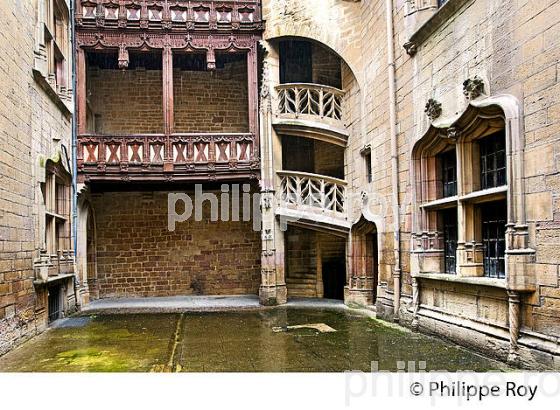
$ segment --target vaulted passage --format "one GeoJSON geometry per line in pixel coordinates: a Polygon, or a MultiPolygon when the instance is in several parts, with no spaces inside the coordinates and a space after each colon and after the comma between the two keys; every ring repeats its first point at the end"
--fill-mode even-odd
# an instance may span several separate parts
{"type": "Polygon", "coordinates": [[[346,238],[331,234],[290,226],[286,234],[286,263],[286,282],[289,297],[312,297],[344,300],[344,288],[346,284],[346,264],[345,260],[346,238]]]}

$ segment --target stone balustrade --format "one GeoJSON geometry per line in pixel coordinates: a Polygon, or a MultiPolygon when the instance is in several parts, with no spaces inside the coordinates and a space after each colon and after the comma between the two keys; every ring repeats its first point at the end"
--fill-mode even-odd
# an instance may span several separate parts
{"type": "Polygon", "coordinates": [[[34,260],[35,282],[37,284],[43,284],[73,275],[74,271],[75,258],[73,250],[60,250],[55,253],[49,255],[46,251],[42,251],[39,257],[34,260]]]}
{"type": "Polygon", "coordinates": [[[281,180],[281,190],[280,205],[285,207],[308,212],[328,213],[330,216],[346,218],[346,187],[347,183],[343,180],[326,176],[302,172],[284,171],[278,171],[277,173],[281,180]]]}
{"type": "Polygon", "coordinates": [[[278,98],[278,115],[314,121],[326,121],[343,128],[342,122],[344,117],[343,106],[344,91],[333,87],[315,84],[297,83],[283,84],[276,86],[278,98]]]}

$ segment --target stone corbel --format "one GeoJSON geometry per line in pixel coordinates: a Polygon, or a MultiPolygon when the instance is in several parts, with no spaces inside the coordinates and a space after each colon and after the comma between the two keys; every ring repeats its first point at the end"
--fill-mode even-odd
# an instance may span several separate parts
{"type": "Polygon", "coordinates": [[[414,42],[408,41],[403,45],[403,47],[408,55],[411,57],[413,57],[417,52],[417,46],[414,42]]]}
{"type": "Polygon", "coordinates": [[[214,49],[211,47],[209,47],[207,51],[207,69],[212,71],[216,69],[216,58],[214,49]]]}

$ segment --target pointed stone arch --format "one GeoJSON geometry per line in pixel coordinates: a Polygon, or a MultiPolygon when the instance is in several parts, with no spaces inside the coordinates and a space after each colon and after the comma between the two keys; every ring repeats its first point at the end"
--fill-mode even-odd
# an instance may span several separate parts
{"type": "Polygon", "coordinates": [[[349,262],[348,260],[349,274],[348,285],[346,289],[345,303],[349,304],[368,305],[375,305],[377,297],[377,288],[379,280],[379,263],[381,252],[379,244],[379,232],[377,224],[363,215],[353,225],[350,230],[349,249],[349,262]]]}
{"type": "Polygon", "coordinates": [[[78,276],[80,283],[80,296],[82,300],[82,304],[88,303],[89,300],[97,298],[99,294],[97,286],[97,263],[96,250],[97,246],[96,239],[96,223],[94,210],[89,197],[89,192],[84,189],[79,194],[78,198],[77,239],[77,247],[76,251],[77,257],[76,263],[78,276]]]}

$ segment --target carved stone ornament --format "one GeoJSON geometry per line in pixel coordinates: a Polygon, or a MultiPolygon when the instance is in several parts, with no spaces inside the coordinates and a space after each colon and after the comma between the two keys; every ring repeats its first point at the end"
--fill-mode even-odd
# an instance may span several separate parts
{"type": "Polygon", "coordinates": [[[446,133],[442,135],[444,138],[452,140],[457,140],[460,134],[460,130],[455,127],[449,127],[446,133]]]}
{"type": "Polygon", "coordinates": [[[484,93],[484,81],[480,77],[476,76],[474,78],[465,80],[463,84],[463,92],[466,97],[471,100],[475,99],[484,93]]]}
{"type": "Polygon", "coordinates": [[[118,64],[119,69],[124,69],[128,68],[129,62],[129,54],[127,49],[123,46],[119,47],[118,64]]]}
{"type": "Polygon", "coordinates": [[[402,46],[404,47],[407,54],[412,57],[415,55],[417,51],[417,47],[415,43],[408,41],[402,46]]]}
{"type": "Polygon", "coordinates": [[[439,118],[442,112],[442,105],[436,100],[432,98],[430,98],[426,104],[425,108],[425,112],[430,119],[432,121],[433,121],[438,118],[439,118]]]}

